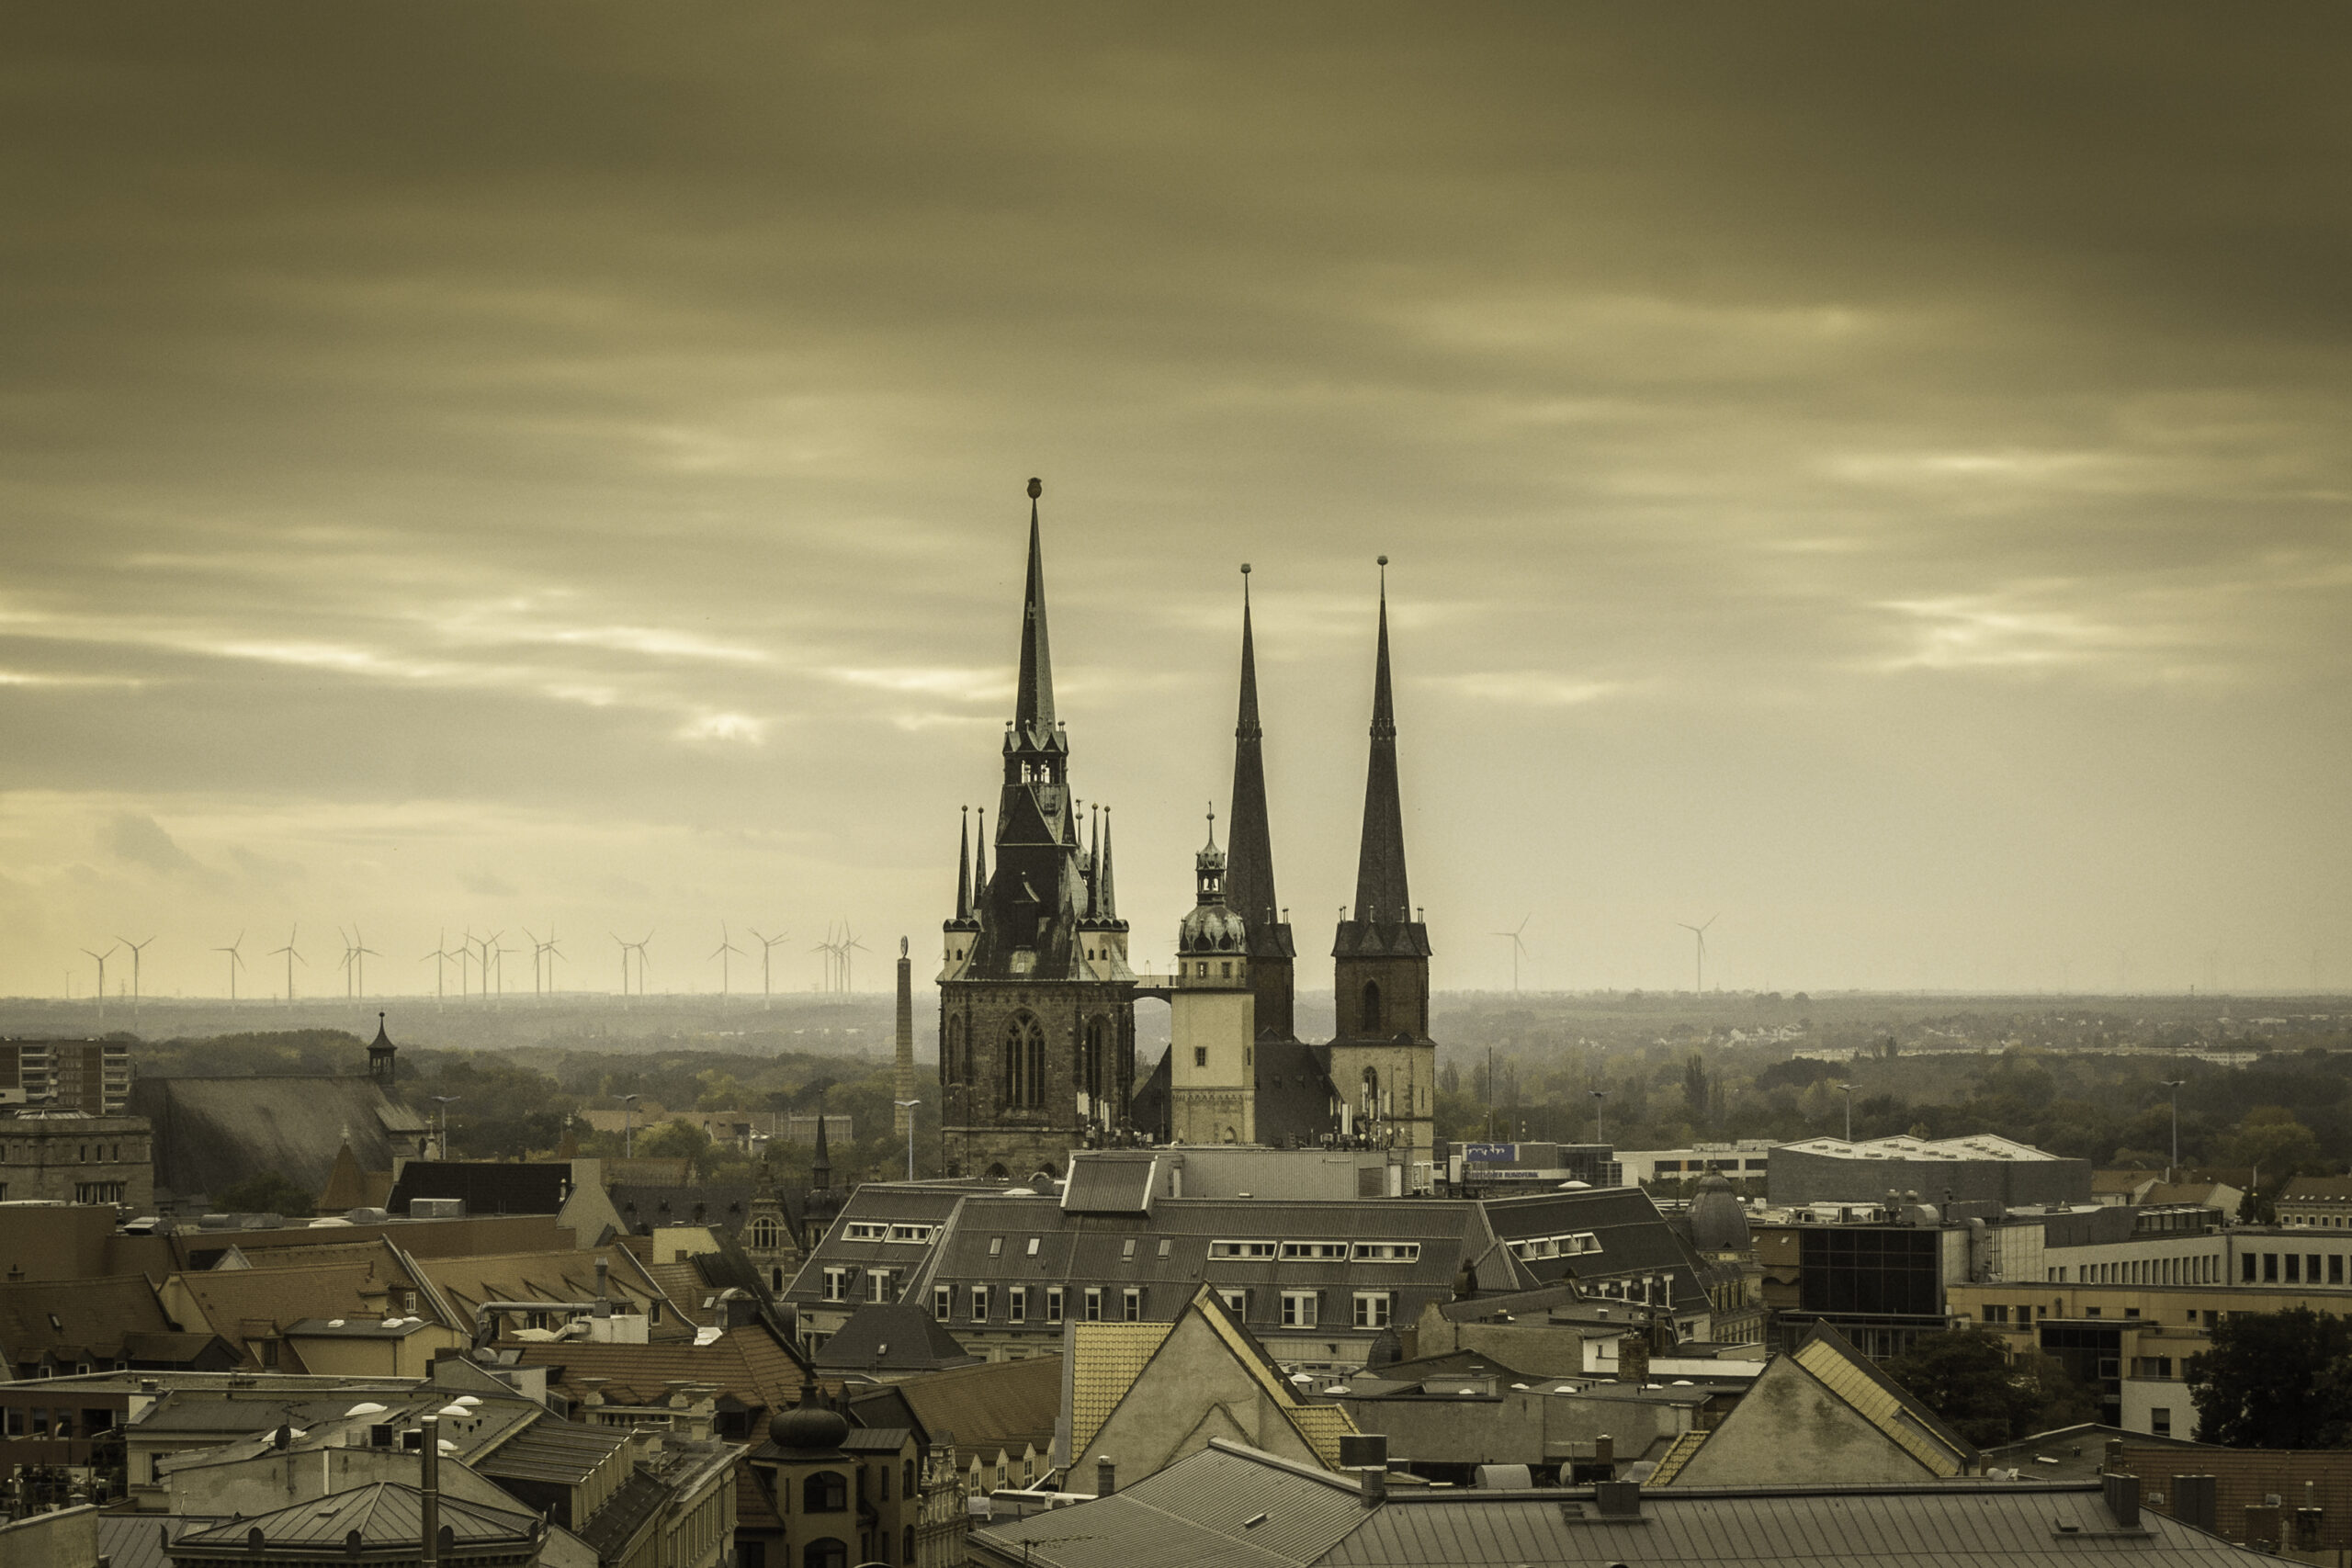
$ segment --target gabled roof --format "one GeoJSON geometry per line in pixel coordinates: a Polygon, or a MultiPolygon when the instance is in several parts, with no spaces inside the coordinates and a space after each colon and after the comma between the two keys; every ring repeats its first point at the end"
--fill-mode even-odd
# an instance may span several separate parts
{"type": "MultiPolygon", "coordinates": [[[[175,1278],[200,1310],[210,1328],[243,1355],[250,1337],[269,1337],[301,1320],[378,1318],[384,1314],[388,1289],[414,1283],[411,1276],[394,1263],[391,1250],[378,1247],[368,1259],[181,1272],[175,1278]]],[[[438,1315],[430,1292],[419,1289],[418,1315],[438,1315]]]]}
{"type": "Polygon", "coordinates": [[[1916,1397],[1883,1374],[1830,1325],[1819,1322],[1793,1356],[1795,1361],[1937,1475],[1957,1474],[1977,1460],[1977,1450],[1916,1397]]]}
{"type": "Polygon", "coordinates": [[[1040,1453],[1050,1451],[1060,1406],[1063,1357],[1053,1355],[922,1373],[892,1385],[935,1442],[953,1441],[959,1463],[1005,1449],[1016,1453],[1032,1446],[1040,1453]]]}
{"type": "Polygon", "coordinates": [[[128,1109],[153,1123],[156,1186],[174,1194],[215,1193],[264,1172],[279,1172],[307,1192],[322,1191],[347,1137],[360,1170],[390,1170],[394,1158],[393,1134],[410,1140],[425,1126],[420,1114],[388,1097],[377,1082],[365,1077],[134,1077],[128,1109]]]}
{"type": "Polygon", "coordinates": [[[602,1379],[601,1391],[607,1402],[648,1404],[667,1398],[672,1382],[706,1383],[753,1409],[780,1410],[794,1405],[806,1373],[798,1357],[763,1324],[753,1324],[726,1330],[708,1345],[635,1345],[576,1343],[525,1344],[516,1347],[522,1364],[548,1367],[551,1382],[576,1401],[589,1390],[588,1379],[602,1379]]]}
{"type": "Polygon", "coordinates": [[[945,1327],[910,1300],[898,1302],[860,1306],[816,1353],[814,1362],[820,1371],[835,1373],[932,1371],[976,1363],[981,1359],[966,1350],[945,1327]]]}

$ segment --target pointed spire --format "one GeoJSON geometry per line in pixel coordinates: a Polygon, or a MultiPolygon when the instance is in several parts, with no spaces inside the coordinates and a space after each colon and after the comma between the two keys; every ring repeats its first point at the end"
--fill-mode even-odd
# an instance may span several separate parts
{"type": "Polygon", "coordinates": [[[1037,502],[1042,491],[1041,480],[1032,477],[1027,491],[1033,502],[1016,702],[1015,730],[1023,742],[1041,744],[1051,734],[1056,724],[1037,502]]]}
{"type": "Polygon", "coordinates": [[[1113,859],[1111,808],[1102,807],[1101,855],[1096,874],[1099,919],[1114,922],[1118,918],[1116,908],[1113,859]]]}
{"type": "Polygon", "coordinates": [[[1262,758],[1262,737],[1255,673],[1254,641],[1249,591],[1250,565],[1243,564],[1244,613],[1238,705],[1228,840],[1227,902],[1245,920],[1252,941],[1252,952],[1263,956],[1275,938],[1277,906],[1262,758]]]}
{"type": "Polygon", "coordinates": [[[1402,829],[1385,587],[1385,555],[1379,558],[1382,574],[1374,707],[1354,919],[1390,926],[1412,920],[1402,829]]]}
{"type": "Polygon", "coordinates": [[[811,1185],[818,1190],[829,1190],[831,1185],[831,1174],[827,1132],[827,1121],[824,1103],[820,1098],[817,1111],[817,1127],[811,1169],[811,1185]]]}
{"type": "Polygon", "coordinates": [[[975,839],[975,866],[972,894],[975,910],[983,906],[988,884],[986,808],[981,807],[978,810],[978,829],[975,839]]]}
{"type": "Polygon", "coordinates": [[[958,884],[956,910],[956,918],[958,922],[970,920],[973,907],[971,875],[970,808],[965,807],[960,834],[958,884]]]}
{"type": "Polygon", "coordinates": [[[1101,808],[1098,805],[1090,806],[1090,845],[1084,857],[1085,872],[1087,883],[1087,904],[1083,918],[1090,921],[1101,919],[1102,858],[1101,808]]]}

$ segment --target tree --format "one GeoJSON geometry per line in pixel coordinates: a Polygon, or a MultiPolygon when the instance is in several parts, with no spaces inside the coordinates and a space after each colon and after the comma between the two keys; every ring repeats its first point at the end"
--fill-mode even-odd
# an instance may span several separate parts
{"type": "Polygon", "coordinates": [[[637,1153],[642,1156],[685,1158],[694,1161],[698,1174],[706,1174],[712,1160],[712,1138],[702,1127],[679,1118],[672,1121],[648,1134],[639,1135],[636,1140],[637,1153]]]}
{"type": "Polygon", "coordinates": [[[2297,1449],[2340,1447],[2352,1440],[2352,1325],[2335,1315],[2298,1308],[2274,1313],[2227,1313],[2210,1329],[2211,1351],[2189,1361],[2185,1375],[2199,1416],[2200,1439],[2227,1446],[2297,1449]]]}
{"type": "Polygon", "coordinates": [[[2223,1146],[2233,1162],[2252,1167],[2259,1173],[2281,1181],[2318,1157],[2316,1135],[2290,1110],[2276,1104],[2249,1109],[2223,1146]]]}
{"type": "Polygon", "coordinates": [[[287,1217],[305,1217],[312,1213],[315,1199],[281,1172],[273,1169],[257,1174],[214,1195],[214,1201],[224,1213],[273,1213],[287,1217]]]}
{"type": "Polygon", "coordinates": [[[1973,1325],[1963,1329],[1921,1336],[1907,1353],[1883,1365],[1885,1374],[1917,1396],[1964,1438],[1980,1447],[1997,1446],[2040,1431],[2098,1419],[2097,1401],[2052,1358],[2037,1354],[2011,1359],[2000,1337],[1973,1325]]]}

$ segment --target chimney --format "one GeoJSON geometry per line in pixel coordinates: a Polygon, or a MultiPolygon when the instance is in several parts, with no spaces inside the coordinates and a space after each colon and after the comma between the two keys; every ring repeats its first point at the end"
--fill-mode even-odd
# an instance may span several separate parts
{"type": "Polygon", "coordinates": [[[1603,1517],[1622,1518],[1641,1517],[1642,1486],[1639,1483],[1627,1481],[1610,1481],[1595,1483],[1595,1496],[1598,1514],[1603,1517]]]}
{"type": "Polygon", "coordinates": [[[1376,1508],[1385,1502],[1387,1453],[1387,1439],[1385,1434],[1363,1434],[1348,1433],[1340,1438],[1340,1465],[1341,1469],[1357,1469],[1361,1477],[1361,1506],[1366,1508],[1376,1508]]]}
{"type": "Polygon", "coordinates": [[[421,1502],[423,1546],[422,1568],[437,1568],[438,1559],[439,1510],[438,1461],[439,1422],[436,1416],[427,1416],[420,1422],[421,1438],[422,1495],[421,1502]]]}
{"type": "Polygon", "coordinates": [[[1617,1382],[1639,1387],[1648,1382],[1650,1348],[1646,1334],[1634,1333],[1623,1336],[1619,1341],[1617,1382]]]}
{"type": "Polygon", "coordinates": [[[2109,1471],[2102,1478],[2105,1503],[2119,1529],[2141,1529],[2141,1486],[2138,1475],[2109,1471]]]}
{"type": "Polygon", "coordinates": [[[2280,1537],[2281,1508],[2275,1501],[2260,1504],[2247,1504],[2244,1511],[2244,1543],[2248,1547],[2277,1551],[2282,1544],[2280,1537]]]}
{"type": "Polygon", "coordinates": [[[1097,1471],[1097,1497],[1105,1497],[1114,1495],[1116,1488],[1115,1461],[1109,1456],[1098,1457],[1097,1471]]]}
{"type": "Polygon", "coordinates": [[[1614,1457],[1612,1435],[1604,1433],[1595,1438],[1594,1462],[1599,1465],[1611,1466],[1613,1474],[1614,1457]]]}
{"type": "Polygon", "coordinates": [[[2177,1521],[2210,1533],[2217,1533],[2216,1478],[2210,1474],[2181,1474],[2172,1477],[2173,1517],[2177,1521]]]}
{"type": "Polygon", "coordinates": [[[2321,1535],[2324,1512],[2320,1506],[2307,1506],[2295,1510],[2293,1520],[2293,1548],[2300,1552],[2317,1552],[2321,1548],[2321,1535]]]}
{"type": "Polygon", "coordinates": [[[612,1309],[609,1295],[609,1258],[600,1253],[595,1258],[594,1267],[596,1290],[595,1294],[596,1306],[593,1314],[601,1317],[612,1315],[612,1309]]]}

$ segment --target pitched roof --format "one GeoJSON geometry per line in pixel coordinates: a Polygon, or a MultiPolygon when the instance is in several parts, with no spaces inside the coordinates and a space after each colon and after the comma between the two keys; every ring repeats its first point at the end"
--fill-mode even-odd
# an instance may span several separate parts
{"type": "Polygon", "coordinates": [[[1912,1394],[1883,1375],[1830,1325],[1819,1322],[1792,1359],[1935,1474],[1947,1477],[1959,1473],[1977,1459],[1977,1450],[1912,1394]]]}
{"type": "MultiPolygon", "coordinates": [[[[219,1524],[175,1538],[172,1548],[207,1547],[241,1552],[256,1533],[271,1548],[315,1545],[340,1553],[350,1536],[356,1533],[363,1547],[409,1544],[417,1540],[423,1525],[423,1495],[418,1489],[396,1483],[379,1482],[311,1499],[268,1513],[219,1524]]],[[[439,1499],[438,1518],[459,1548],[535,1540],[544,1523],[531,1513],[494,1508],[444,1493],[439,1499]]]]}
{"type": "Polygon", "coordinates": [[[820,1371],[835,1372],[928,1371],[971,1364],[981,1359],[966,1349],[943,1325],[911,1301],[861,1305],[817,1352],[813,1360],[820,1371]]]}
{"type": "Polygon", "coordinates": [[[47,1354],[63,1361],[130,1359],[126,1343],[133,1337],[173,1334],[178,1327],[167,1317],[153,1286],[142,1274],[63,1281],[17,1281],[0,1284],[0,1352],[9,1363],[33,1361],[47,1354]]]}
{"type": "Polygon", "coordinates": [[[1017,1452],[1029,1446],[1043,1453],[1050,1449],[1060,1407],[1063,1358],[1053,1355],[952,1369],[913,1376],[892,1385],[935,1441],[953,1441],[959,1461],[1003,1449],[1017,1452]]]}
{"type": "MultiPolygon", "coordinates": [[[[389,1288],[414,1283],[412,1277],[390,1262],[388,1249],[377,1249],[371,1258],[184,1272],[175,1278],[192,1299],[212,1330],[243,1355],[249,1337],[273,1337],[288,1325],[305,1319],[333,1320],[383,1315],[389,1288]]],[[[418,1314],[438,1317],[430,1292],[419,1289],[418,1314]]]]}
{"type": "Polygon", "coordinates": [[[645,1404],[668,1397],[668,1384],[677,1382],[706,1383],[754,1409],[780,1410],[795,1404],[806,1371],[793,1352],[762,1324],[727,1329],[708,1345],[636,1345],[576,1343],[525,1344],[516,1347],[522,1364],[548,1367],[550,1381],[577,1401],[587,1390],[586,1378],[605,1379],[602,1393],[609,1402],[645,1404]]]}
{"type": "Polygon", "coordinates": [[[425,1126],[418,1113],[392,1100],[369,1077],[316,1077],[200,1078],[136,1077],[131,1082],[128,1110],[151,1119],[156,1187],[175,1194],[216,1193],[259,1174],[276,1171],[310,1193],[322,1190],[347,1136],[361,1170],[390,1170],[396,1152],[392,1134],[411,1139],[425,1126]]]}
{"type": "Polygon", "coordinates": [[[643,1264],[626,1247],[609,1244],[594,1248],[420,1258],[417,1265],[450,1299],[455,1309],[469,1316],[486,1301],[589,1301],[596,1297],[596,1260],[608,1263],[608,1292],[661,1300],[674,1309],[643,1264]]]}
{"type": "Polygon", "coordinates": [[[1071,1325],[1071,1456],[1080,1456],[1173,1331],[1175,1321],[1154,1323],[1081,1323],[1071,1325]]]}

